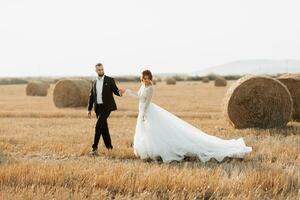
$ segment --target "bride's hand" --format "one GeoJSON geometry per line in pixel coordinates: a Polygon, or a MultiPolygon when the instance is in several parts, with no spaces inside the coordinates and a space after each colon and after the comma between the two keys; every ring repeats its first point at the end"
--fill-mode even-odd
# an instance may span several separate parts
{"type": "Polygon", "coordinates": [[[131,89],[123,89],[123,95],[126,94],[127,95],[133,92],[132,91],[131,89]]]}

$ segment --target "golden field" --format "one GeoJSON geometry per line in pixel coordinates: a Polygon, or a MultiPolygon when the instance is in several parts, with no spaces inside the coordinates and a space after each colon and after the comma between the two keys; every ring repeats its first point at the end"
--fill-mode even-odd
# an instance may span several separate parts
{"type": "MultiPolygon", "coordinates": [[[[175,199],[300,199],[300,123],[292,122],[285,129],[270,129],[266,130],[252,129],[236,130],[228,125],[222,113],[222,101],[228,87],[214,87],[212,82],[208,84],[197,82],[180,82],[176,85],[167,85],[160,81],[155,87],[153,102],[173,113],[207,133],[224,138],[234,138],[243,137],[247,145],[253,147],[253,152],[242,160],[236,159],[227,159],[221,163],[213,161],[205,163],[192,159],[181,162],[175,162],[168,164],[154,161],[150,162],[143,161],[135,157],[131,146],[135,127],[137,112],[137,100],[131,97],[116,97],[118,111],[113,112],[109,119],[109,124],[114,150],[110,151],[105,150],[101,137],[98,157],[90,157],[88,153],[94,136],[95,114],[92,119],[87,119],[87,112],[85,108],[71,109],[59,109],[54,106],[52,99],[53,84],[47,97],[26,97],[25,92],[26,85],[16,85],[0,86],[0,199],[175,199]]],[[[118,83],[119,88],[138,89],[139,83],[118,83]]]]}

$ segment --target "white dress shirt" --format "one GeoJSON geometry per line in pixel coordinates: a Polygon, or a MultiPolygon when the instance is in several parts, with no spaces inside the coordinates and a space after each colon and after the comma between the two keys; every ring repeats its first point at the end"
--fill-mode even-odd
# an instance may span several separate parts
{"type": "Polygon", "coordinates": [[[101,77],[97,77],[96,83],[97,99],[97,104],[102,104],[103,102],[102,97],[103,85],[104,79],[104,75],[101,77]]]}

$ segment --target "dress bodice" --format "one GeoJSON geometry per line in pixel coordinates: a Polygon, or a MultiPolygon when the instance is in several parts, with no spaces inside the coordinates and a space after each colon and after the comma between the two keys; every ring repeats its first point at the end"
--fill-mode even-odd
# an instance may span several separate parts
{"type": "Polygon", "coordinates": [[[148,107],[151,102],[151,101],[153,94],[153,86],[145,86],[143,83],[138,91],[139,92],[133,92],[132,90],[128,89],[127,88],[125,93],[131,96],[137,97],[139,100],[139,115],[144,116],[146,113],[148,107]]]}
{"type": "Polygon", "coordinates": [[[138,94],[139,99],[140,103],[149,103],[151,102],[151,98],[152,96],[153,90],[152,86],[147,86],[147,87],[143,84],[142,84],[137,94],[138,94]]]}

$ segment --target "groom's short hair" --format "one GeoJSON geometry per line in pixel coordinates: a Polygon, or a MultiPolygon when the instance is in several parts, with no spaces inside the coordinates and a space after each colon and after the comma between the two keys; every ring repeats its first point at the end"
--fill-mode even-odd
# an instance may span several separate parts
{"type": "Polygon", "coordinates": [[[103,66],[103,64],[102,63],[98,63],[94,66],[97,67],[103,66]]]}

